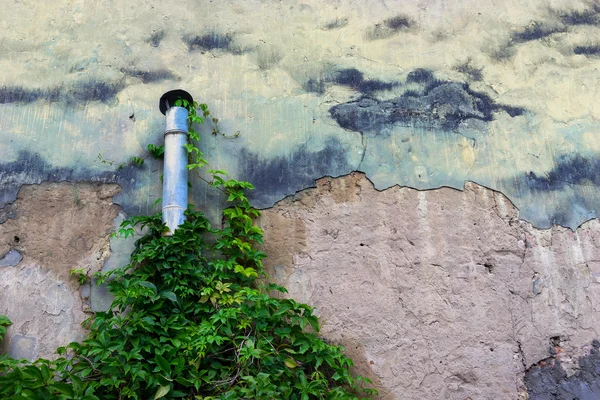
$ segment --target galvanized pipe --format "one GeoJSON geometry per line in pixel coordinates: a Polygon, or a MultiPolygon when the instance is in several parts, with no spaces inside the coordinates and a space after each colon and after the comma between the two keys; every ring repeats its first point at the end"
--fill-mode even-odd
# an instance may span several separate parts
{"type": "Polygon", "coordinates": [[[170,229],[163,234],[167,236],[173,235],[176,228],[184,222],[185,218],[184,212],[187,208],[188,202],[188,173],[187,164],[188,156],[187,151],[184,146],[187,144],[188,124],[188,111],[186,108],[174,106],[166,109],[166,130],[164,136],[165,147],[164,158],[163,190],[162,201],[162,221],[170,229]]]}

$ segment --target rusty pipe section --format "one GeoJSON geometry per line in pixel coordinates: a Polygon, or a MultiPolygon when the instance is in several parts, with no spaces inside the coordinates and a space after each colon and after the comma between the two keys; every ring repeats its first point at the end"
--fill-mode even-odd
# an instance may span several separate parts
{"type": "Polygon", "coordinates": [[[175,229],[184,222],[185,218],[184,212],[187,208],[188,202],[188,174],[187,163],[188,157],[186,148],[188,129],[188,109],[181,107],[171,107],[166,112],[166,128],[164,136],[165,149],[164,158],[163,190],[162,201],[162,221],[170,229],[164,235],[172,235],[175,229]]]}

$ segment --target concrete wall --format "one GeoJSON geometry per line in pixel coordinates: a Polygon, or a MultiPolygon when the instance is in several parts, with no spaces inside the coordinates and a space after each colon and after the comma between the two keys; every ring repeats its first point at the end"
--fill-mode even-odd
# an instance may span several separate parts
{"type": "MultiPolygon", "coordinates": [[[[121,265],[131,244],[108,240],[108,232],[126,215],[154,212],[153,203],[160,195],[161,163],[148,159],[140,169],[127,163],[131,156],[146,156],[145,145],[162,141],[163,116],[158,112],[157,100],[164,91],[181,87],[208,104],[226,136],[211,134],[213,126],[204,125],[202,147],[211,165],[254,183],[253,203],[266,210],[263,220],[274,278],[288,285],[291,294],[316,306],[325,319],[325,334],[352,349],[361,370],[375,378],[388,398],[499,398],[538,397],[551,390],[594,397],[596,350],[600,334],[596,316],[598,216],[600,200],[600,158],[598,90],[600,3],[581,1],[328,1],[222,1],[140,2],[66,0],[49,3],[26,1],[2,3],[0,46],[0,311],[15,321],[3,346],[13,355],[50,356],[54,347],[82,337],[79,325],[87,309],[102,309],[111,302],[102,288],[80,287],[67,271],[81,267],[91,272],[121,265]]],[[[218,220],[222,199],[198,181],[189,200],[218,220]]]]}

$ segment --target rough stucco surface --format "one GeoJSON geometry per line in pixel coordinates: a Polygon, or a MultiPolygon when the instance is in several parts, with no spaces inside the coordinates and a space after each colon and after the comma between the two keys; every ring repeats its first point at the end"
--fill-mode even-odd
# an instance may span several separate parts
{"type": "MultiPolygon", "coordinates": [[[[327,337],[344,342],[363,370],[400,398],[513,398],[527,389],[532,400],[562,392],[566,398],[590,396],[583,388],[596,376],[596,293],[600,259],[595,254],[600,210],[599,67],[600,1],[596,0],[435,0],[235,1],[183,0],[176,5],[163,1],[0,1],[7,18],[0,21],[0,283],[0,310],[16,322],[3,346],[15,356],[50,355],[56,345],[78,337],[87,295],[92,310],[106,310],[111,300],[104,287],[84,288],[83,295],[67,271],[74,267],[109,270],[124,264],[132,242],[108,241],[106,231],[127,216],[156,211],[152,204],[160,195],[161,162],[147,156],[147,143],[161,144],[165,118],[157,111],[157,99],[168,89],[183,88],[210,107],[222,131],[235,139],[212,134],[211,122],[200,127],[202,149],[212,167],[253,183],[252,203],[267,208],[284,197],[312,186],[314,179],[363,171],[377,189],[393,188],[379,193],[360,175],[325,181],[264,213],[269,260],[274,276],[287,285],[293,295],[317,306],[324,317],[327,337]],[[116,182],[123,190],[115,197],[123,212],[117,219],[112,197],[116,182]],[[131,156],[148,157],[141,168],[130,165],[131,156]],[[461,188],[471,180],[503,194],[468,183],[463,192],[439,187],[461,188]],[[104,183],[99,187],[80,183],[48,184],[63,181],[104,183]],[[579,229],[548,228],[556,224],[579,229]]],[[[189,200],[218,222],[224,197],[195,181],[189,200]]]]}
{"type": "Polygon", "coordinates": [[[359,172],[341,178],[318,179],[316,188],[303,191],[278,203],[275,207],[264,211],[260,223],[265,231],[266,264],[274,279],[288,288],[290,297],[314,305],[323,321],[323,333],[327,338],[345,345],[358,362],[358,370],[374,378],[382,387],[383,398],[416,399],[515,399],[528,397],[523,377],[541,361],[554,357],[559,348],[561,365],[569,376],[579,370],[578,357],[589,355],[592,341],[600,336],[600,320],[596,317],[600,306],[600,221],[587,222],[575,232],[559,226],[540,231],[518,217],[518,211],[504,195],[473,183],[466,183],[463,191],[448,188],[426,191],[395,187],[380,192],[359,172]]]}
{"type": "Polygon", "coordinates": [[[0,227],[0,260],[7,259],[15,260],[11,254],[19,253],[23,257],[15,262],[0,264],[0,313],[9,317],[13,323],[4,341],[4,350],[16,358],[52,357],[57,347],[82,338],[84,330],[80,325],[86,317],[87,301],[86,287],[81,287],[76,278],[69,275],[70,269],[83,268],[88,275],[100,269],[109,253],[109,234],[119,208],[111,200],[121,189],[116,185],[105,185],[89,183],[65,183],[22,186],[15,202],[11,204],[11,215],[0,227]]]}

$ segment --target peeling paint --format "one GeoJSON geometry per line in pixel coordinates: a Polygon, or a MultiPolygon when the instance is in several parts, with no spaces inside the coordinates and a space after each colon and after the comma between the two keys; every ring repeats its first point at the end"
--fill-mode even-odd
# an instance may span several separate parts
{"type": "MultiPolygon", "coordinates": [[[[600,398],[600,343],[595,339],[589,349],[589,354],[578,358],[578,370],[573,374],[568,374],[564,369],[560,360],[563,349],[558,346],[553,346],[554,356],[539,362],[527,370],[525,380],[529,394],[529,400],[562,399],[593,400],[600,398]]],[[[562,357],[567,356],[562,353],[562,357]]]]}
{"type": "Polygon", "coordinates": [[[14,357],[32,359],[40,357],[56,357],[55,348],[83,338],[84,329],[80,324],[88,317],[85,313],[89,308],[89,295],[70,273],[71,269],[83,269],[86,274],[91,275],[100,270],[109,254],[109,235],[119,208],[112,200],[120,188],[115,184],[84,183],[46,183],[22,186],[14,203],[16,207],[16,216],[0,225],[0,254],[5,254],[0,260],[0,281],[2,285],[0,292],[0,313],[9,317],[13,324],[8,330],[3,349],[14,357]]]}
{"type": "MultiPolygon", "coordinates": [[[[136,178],[141,170],[135,166],[129,165],[119,168],[115,166],[116,170],[96,171],[89,169],[85,166],[77,165],[70,167],[56,167],[49,165],[45,159],[38,154],[22,150],[15,161],[7,163],[0,163],[0,185],[3,189],[0,193],[0,223],[4,222],[1,217],[3,208],[14,201],[21,187],[30,184],[39,184],[43,182],[82,181],[105,183],[116,183],[131,195],[136,184],[136,178]]],[[[132,201],[124,201],[123,206],[127,212],[139,213],[140,209],[132,201]]],[[[8,219],[15,212],[11,211],[7,216],[8,219]]]]}
{"type": "Polygon", "coordinates": [[[346,156],[339,141],[332,139],[320,150],[310,151],[307,145],[302,145],[292,151],[290,155],[268,159],[262,159],[255,153],[242,149],[239,159],[239,170],[243,171],[243,179],[253,183],[257,189],[248,194],[254,205],[260,208],[271,206],[275,201],[295,192],[314,185],[315,179],[327,175],[339,175],[344,174],[351,169],[346,156]]]}
{"type": "MultiPolygon", "coordinates": [[[[365,352],[358,368],[377,378],[384,392],[400,398],[431,399],[526,398],[527,392],[534,393],[524,380],[533,366],[550,357],[557,350],[547,345],[559,336],[566,357],[560,361],[566,377],[576,372],[578,358],[589,355],[589,344],[598,337],[600,324],[596,316],[600,307],[600,292],[594,276],[600,271],[598,239],[600,235],[600,220],[589,221],[575,232],[565,228],[537,229],[519,218],[518,211],[504,195],[473,183],[466,183],[463,191],[447,188],[421,191],[397,186],[379,192],[363,174],[354,173],[338,178],[324,178],[317,181],[316,188],[308,189],[289,197],[262,213],[260,224],[265,231],[264,252],[273,256],[264,262],[272,277],[289,289],[291,297],[313,305],[324,322],[322,331],[325,336],[348,347],[360,342],[365,352]]],[[[579,393],[578,384],[587,371],[568,380],[572,393],[579,393]]],[[[562,382],[541,378],[537,383],[547,389],[562,382]]],[[[595,372],[592,381],[600,381],[595,372]]],[[[588,364],[595,365],[595,357],[588,364]]]]}
{"type": "MultiPolygon", "coordinates": [[[[421,90],[411,90],[391,100],[381,100],[365,97],[357,100],[334,106],[329,110],[332,117],[343,128],[359,132],[372,131],[376,132],[383,130],[386,126],[399,125],[451,130],[457,129],[468,120],[474,119],[486,122],[493,121],[495,113],[506,112],[512,117],[519,116],[526,112],[524,108],[499,104],[486,94],[472,90],[467,83],[436,80],[431,70],[417,69],[409,73],[407,77],[407,83],[416,83],[422,85],[421,90]]],[[[360,76],[355,73],[347,80],[353,82],[358,81],[360,76]]]]}

